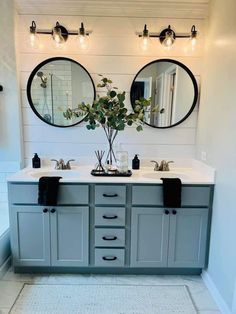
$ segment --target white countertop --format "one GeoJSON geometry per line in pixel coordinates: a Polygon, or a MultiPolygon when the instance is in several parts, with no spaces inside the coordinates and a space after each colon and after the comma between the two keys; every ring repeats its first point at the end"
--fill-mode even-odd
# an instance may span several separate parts
{"type": "Polygon", "coordinates": [[[121,183],[154,184],[161,184],[162,180],[159,178],[165,177],[180,178],[183,184],[214,184],[215,178],[215,170],[203,163],[193,159],[186,167],[178,166],[172,166],[170,172],[154,171],[152,167],[143,167],[139,170],[132,170],[133,173],[131,177],[110,177],[92,176],[90,173],[93,167],[87,165],[75,166],[70,170],[54,170],[53,167],[43,167],[39,169],[34,169],[30,167],[25,168],[18,172],[8,178],[8,182],[37,182],[41,176],[54,175],[62,176],[60,182],[83,183],[121,183]]]}

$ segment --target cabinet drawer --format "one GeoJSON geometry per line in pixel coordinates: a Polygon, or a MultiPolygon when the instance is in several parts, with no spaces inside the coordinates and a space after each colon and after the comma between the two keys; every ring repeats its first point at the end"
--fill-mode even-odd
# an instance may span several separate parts
{"type": "Polygon", "coordinates": [[[120,247],[125,246],[125,229],[106,228],[98,229],[99,228],[95,229],[95,246],[110,247],[120,247]]]}
{"type": "Polygon", "coordinates": [[[125,226],[125,208],[123,207],[110,207],[104,208],[96,207],[95,210],[95,226],[125,226]]]}
{"type": "MultiPolygon", "coordinates": [[[[132,205],[148,205],[163,206],[163,194],[162,185],[148,185],[150,186],[142,185],[134,185],[132,189],[132,205]]],[[[210,198],[210,186],[182,186],[182,206],[209,206],[210,198]]]]}
{"type": "Polygon", "coordinates": [[[126,202],[126,186],[124,185],[96,185],[95,188],[95,204],[112,204],[110,205],[117,204],[125,204],[126,202]]]}
{"type": "Polygon", "coordinates": [[[99,248],[95,249],[95,266],[108,267],[120,267],[124,266],[124,262],[125,250],[123,249],[102,249],[99,248]]]}
{"type": "MultiPolygon", "coordinates": [[[[89,189],[88,185],[79,184],[74,185],[70,184],[60,184],[58,192],[58,205],[64,204],[62,205],[84,204],[88,204],[89,193],[89,189]]],[[[13,204],[38,204],[38,184],[11,184],[10,182],[9,187],[10,202],[13,204]]]]}

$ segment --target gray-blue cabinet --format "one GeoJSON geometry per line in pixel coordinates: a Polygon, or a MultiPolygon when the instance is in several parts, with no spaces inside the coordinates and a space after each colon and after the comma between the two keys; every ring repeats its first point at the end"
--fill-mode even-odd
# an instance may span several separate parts
{"type": "Polygon", "coordinates": [[[166,267],[167,265],[168,237],[169,223],[169,217],[163,213],[163,209],[159,208],[148,208],[143,207],[139,208],[132,208],[131,223],[131,266],[136,267],[166,267]]]}
{"type": "Polygon", "coordinates": [[[89,237],[89,207],[76,207],[74,206],[70,207],[66,207],[56,207],[52,209],[50,215],[51,233],[51,266],[87,266],[89,253],[88,251],[89,245],[88,241],[89,237]]]}
{"type": "Polygon", "coordinates": [[[23,205],[15,206],[17,205],[11,207],[11,245],[12,249],[13,261],[14,265],[19,266],[46,266],[50,265],[50,235],[49,212],[44,208],[40,206],[35,206],[23,205]]]}
{"type": "Polygon", "coordinates": [[[139,207],[132,208],[131,225],[131,265],[135,267],[158,267],[181,268],[201,268],[205,266],[206,247],[208,224],[208,208],[184,208],[172,209],[158,208],[139,207]]]}
{"type": "Polygon", "coordinates": [[[14,265],[19,266],[88,266],[88,236],[89,224],[88,220],[89,214],[89,207],[45,207],[37,206],[21,205],[12,207],[11,224],[14,227],[11,229],[12,243],[12,250],[14,261],[14,265]]]}
{"type": "Polygon", "coordinates": [[[206,244],[207,237],[208,217],[208,209],[204,208],[180,208],[171,210],[170,211],[169,219],[170,217],[169,240],[168,263],[168,267],[174,267],[172,268],[183,267],[181,268],[190,267],[196,267],[200,268],[205,266],[206,244]]]}
{"type": "Polygon", "coordinates": [[[28,266],[36,271],[50,268],[54,271],[102,272],[137,273],[176,273],[200,273],[202,268],[206,266],[206,259],[209,242],[209,238],[213,185],[182,185],[182,208],[165,208],[163,204],[162,184],[146,184],[122,183],[116,184],[104,183],[60,183],[58,194],[58,205],[53,207],[38,206],[38,184],[34,182],[30,183],[9,182],[9,205],[13,266],[16,271],[28,270],[28,266]]]}

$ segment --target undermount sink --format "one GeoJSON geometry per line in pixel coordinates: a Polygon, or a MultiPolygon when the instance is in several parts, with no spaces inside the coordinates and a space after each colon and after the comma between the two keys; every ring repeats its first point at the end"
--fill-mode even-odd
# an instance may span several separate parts
{"type": "Polygon", "coordinates": [[[45,176],[59,176],[66,179],[66,178],[70,178],[77,177],[79,176],[79,172],[75,170],[48,170],[46,171],[32,171],[28,172],[28,175],[34,178],[39,178],[45,176]]]}
{"type": "Polygon", "coordinates": [[[189,176],[185,174],[176,172],[160,171],[152,171],[154,172],[149,172],[143,173],[142,177],[149,179],[155,179],[160,180],[162,178],[178,178],[184,180],[190,179],[189,178],[189,176]]]}

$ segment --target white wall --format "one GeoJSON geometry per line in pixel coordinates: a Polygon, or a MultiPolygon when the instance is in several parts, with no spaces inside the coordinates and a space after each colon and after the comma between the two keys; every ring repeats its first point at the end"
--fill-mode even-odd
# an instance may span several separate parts
{"type": "Polygon", "coordinates": [[[236,275],[236,247],[235,243],[236,235],[236,213],[235,204],[236,182],[236,74],[236,21],[235,16],[236,8],[236,4],[235,0],[228,0],[226,1],[216,0],[212,2],[210,19],[209,32],[207,36],[207,46],[205,67],[205,72],[203,76],[201,105],[200,109],[198,131],[197,155],[200,160],[202,151],[207,152],[207,163],[217,169],[212,222],[212,226],[208,274],[228,306],[232,311],[232,306],[236,275]]]}
{"type": "MultiPolygon", "coordinates": [[[[19,69],[21,77],[21,86],[24,134],[24,152],[26,161],[32,158],[33,152],[38,152],[41,157],[73,157],[79,160],[84,156],[93,156],[95,149],[105,147],[106,140],[101,130],[87,131],[82,123],[76,127],[64,129],[48,126],[36,117],[29,106],[26,95],[26,84],[30,73],[38,63],[50,57],[61,56],[67,56],[81,63],[91,73],[96,85],[99,80],[99,73],[112,78],[116,86],[127,92],[127,106],[129,106],[129,92],[134,75],[147,63],[158,58],[169,57],[180,61],[187,65],[196,76],[200,76],[202,69],[202,50],[200,49],[194,54],[185,50],[184,40],[178,40],[170,52],[164,51],[156,38],[151,50],[147,54],[141,51],[139,45],[139,39],[135,35],[135,31],[142,31],[144,23],[147,23],[151,31],[158,32],[170,23],[179,33],[187,33],[195,23],[203,39],[204,37],[204,20],[180,19],[135,18],[117,17],[84,17],[83,21],[86,27],[92,31],[90,39],[90,50],[81,53],[74,37],[70,37],[66,49],[56,50],[49,36],[40,36],[42,49],[34,49],[30,47],[28,39],[28,32],[31,22],[34,18],[39,28],[46,29],[50,28],[58,21],[72,30],[76,30],[83,18],[77,16],[61,16],[39,15],[35,16],[25,15],[19,15],[18,31],[19,45],[18,49],[19,55],[19,69]]],[[[158,158],[169,156],[173,158],[178,157],[193,157],[195,153],[195,141],[197,117],[197,108],[189,119],[178,127],[172,129],[162,130],[146,127],[142,133],[138,133],[132,128],[124,132],[120,132],[118,139],[129,152],[131,158],[135,153],[139,153],[141,158],[151,156],[158,158]]]]}
{"type": "Polygon", "coordinates": [[[10,173],[20,169],[21,155],[20,108],[18,96],[18,91],[16,67],[15,45],[14,28],[14,24],[15,14],[13,0],[1,0],[0,3],[0,78],[0,85],[2,85],[4,89],[0,94],[0,236],[8,227],[8,216],[7,191],[6,176],[10,173]]]}

